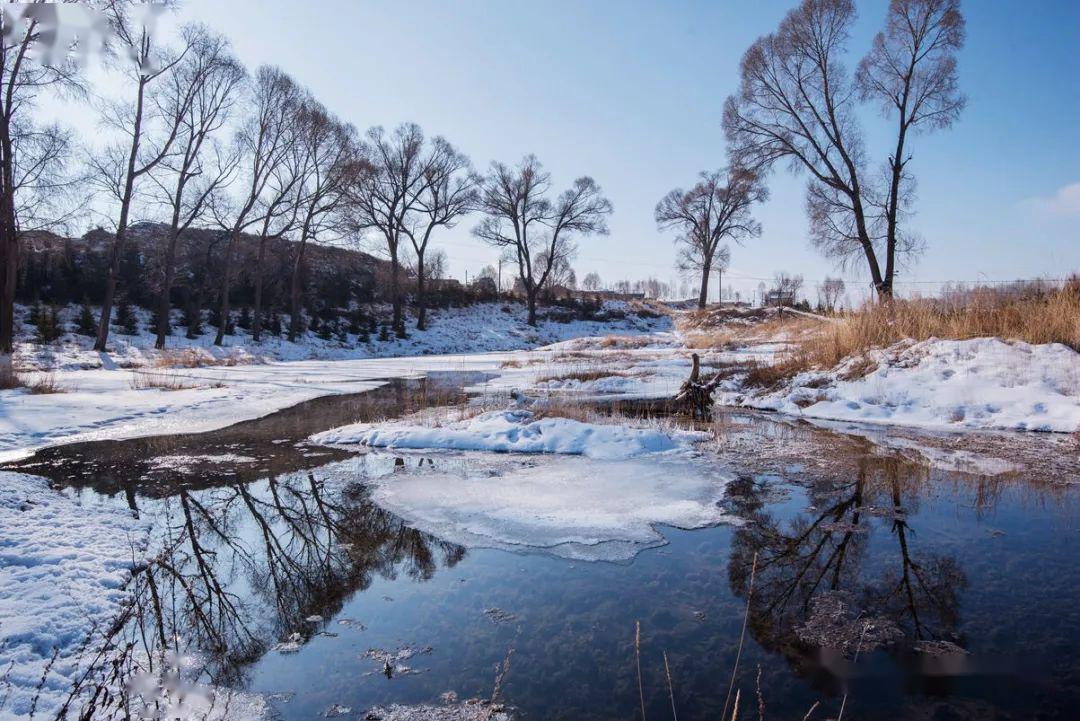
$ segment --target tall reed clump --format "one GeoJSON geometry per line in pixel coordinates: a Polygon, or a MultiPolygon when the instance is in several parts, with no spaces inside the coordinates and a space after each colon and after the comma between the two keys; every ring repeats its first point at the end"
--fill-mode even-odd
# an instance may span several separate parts
{"type": "Polygon", "coordinates": [[[1062,287],[1051,287],[1039,282],[1018,284],[1002,288],[978,288],[954,291],[933,299],[894,300],[890,303],[872,303],[853,313],[822,325],[819,332],[801,339],[785,364],[785,371],[794,372],[810,368],[831,368],[848,356],[908,339],[919,341],[934,338],[961,340],[982,337],[996,337],[1035,344],[1062,343],[1080,352],[1080,276],[1073,275],[1062,287]]]}

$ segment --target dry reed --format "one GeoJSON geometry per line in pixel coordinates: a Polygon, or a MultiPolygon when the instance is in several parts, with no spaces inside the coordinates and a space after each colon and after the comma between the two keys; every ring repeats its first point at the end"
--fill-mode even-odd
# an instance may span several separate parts
{"type": "Polygon", "coordinates": [[[640,657],[640,621],[635,621],[635,659],[637,671],[637,678],[639,690],[639,695],[642,717],[642,721],[645,721],[646,717],[640,657]]]}
{"type": "MultiPolygon", "coordinates": [[[[746,608],[741,631],[739,644],[735,661],[733,668],[726,700],[722,717],[726,717],[732,690],[733,689],[744,644],[753,591],[753,585],[756,572],[757,556],[756,551],[753,557],[747,595],[746,608]]],[[[736,689],[735,707],[735,711],[732,716],[733,721],[737,712],[739,697],[736,689]]]]}

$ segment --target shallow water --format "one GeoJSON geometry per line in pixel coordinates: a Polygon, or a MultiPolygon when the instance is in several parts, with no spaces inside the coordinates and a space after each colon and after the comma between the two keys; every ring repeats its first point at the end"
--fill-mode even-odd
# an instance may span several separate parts
{"type": "Polygon", "coordinates": [[[21,465],[86,493],[107,493],[155,517],[164,561],[137,575],[136,593],[145,610],[130,628],[133,639],[186,637],[178,650],[199,653],[202,679],[270,694],[281,719],[316,719],[334,704],[350,707],[353,719],[375,704],[437,703],[442,693],[489,698],[509,654],[499,699],[531,719],[603,719],[640,717],[634,650],[635,623],[641,623],[641,658],[647,718],[672,718],[672,694],[679,719],[721,718],[749,595],[747,634],[735,685],[741,692],[740,719],[757,715],[756,675],[767,717],[800,719],[818,701],[813,718],[835,718],[846,695],[845,719],[1073,718],[1080,701],[1080,606],[1080,516],[1076,489],[1021,476],[993,478],[930,470],[866,441],[754,414],[733,414],[712,460],[718,479],[735,475],[719,503],[738,521],[696,530],[659,529],[665,544],[643,544],[620,563],[574,560],[540,547],[468,548],[412,526],[374,502],[368,478],[500,471],[551,460],[538,457],[376,453],[356,463],[344,452],[295,444],[318,426],[389,414],[418,388],[398,385],[373,396],[323,400],[316,411],[239,425],[225,433],[54,449],[21,465]],[[943,640],[950,654],[935,656],[916,650],[943,640]],[[665,652],[671,674],[671,695],[664,672],[665,652]]]}

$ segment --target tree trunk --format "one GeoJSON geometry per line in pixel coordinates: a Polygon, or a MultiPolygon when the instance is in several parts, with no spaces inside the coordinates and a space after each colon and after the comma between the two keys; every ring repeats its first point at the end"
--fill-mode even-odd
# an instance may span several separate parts
{"type": "Polygon", "coordinates": [[[132,141],[128,159],[124,190],[121,200],[121,210],[112,249],[97,338],[93,350],[105,352],[110,328],[112,310],[129,215],[130,207],[134,195],[135,167],[140,147],[145,88],[148,79],[140,76],[136,100],[135,113],[131,136],[132,141]]]}
{"type": "Polygon", "coordinates": [[[528,315],[527,321],[528,325],[535,327],[537,324],[536,302],[537,298],[537,290],[526,288],[528,315]]]}
{"type": "Polygon", "coordinates": [[[399,283],[399,266],[396,251],[392,253],[391,262],[391,286],[392,308],[392,322],[395,333],[400,337],[404,337],[404,329],[402,317],[402,307],[399,283]]]}
{"type": "Polygon", "coordinates": [[[301,271],[306,239],[302,236],[297,252],[297,256],[295,260],[291,280],[290,297],[291,315],[288,341],[295,342],[299,334],[302,320],[301,315],[301,271]]]}
{"type": "Polygon", "coordinates": [[[178,236],[174,218],[174,224],[171,229],[166,252],[163,283],[158,306],[157,333],[155,344],[155,348],[160,350],[165,348],[166,338],[169,332],[170,294],[175,272],[175,252],[178,236]]]}
{"type": "Polygon", "coordinates": [[[0,195],[0,261],[2,265],[0,272],[0,353],[7,355],[9,361],[14,345],[14,307],[18,260],[18,240],[15,214],[12,157],[12,147],[8,122],[4,121],[0,127],[0,146],[2,169],[2,195],[0,195]]]}
{"type": "Polygon", "coordinates": [[[239,229],[234,229],[230,234],[229,240],[226,246],[223,267],[223,273],[222,290],[219,308],[219,324],[213,345],[221,346],[229,324],[230,306],[231,275],[233,256],[240,232],[239,229]]]}
{"type": "Polygon", "coordinates": [[[265,252],[265,248],[267,240],[265,232],[260,237],[260,242],[255,269],[254,288],[254,315],[252,323],[252,332],[253,342],[259,342],[261,338],[262,303],[263,281],[263,268],[265,252]]]}
{"type": "Polygon", "coordinates": [[[711,266],[707,264],[702,267],[702,273],[698,304],[698,309],[704,309],[707,304],[707,299],[709,279],[711,272],[711,266]]]}
{"type": "Polygon", "coordinates": [[[425,281],[425,275],[423,257],[418,255],[417,274],[417,295],[418,317],[416,326],[417,330],[422,331],[426,329],[425,281]]]}
{"type": "Polygon", "coordinates": [[[94,351],[105,352],[110,329],[112,308],[114,302],[120,263],[122,256],[122,249],[126,227],[129,203],[125,203],[122,207],[120,222],[111,248],[108,272],[103,300],[98,332],[94,347],[94,351]]]}

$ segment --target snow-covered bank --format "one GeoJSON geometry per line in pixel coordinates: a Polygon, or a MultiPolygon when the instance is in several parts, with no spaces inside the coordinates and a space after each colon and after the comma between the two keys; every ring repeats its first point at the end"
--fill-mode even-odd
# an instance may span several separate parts
{"type": "Polygon", "coordinates": [[[1021,342],[1006,342],[993,337],[959,341],[932,339],[916,343],[908,341],[848,359],[832,370],[802,372],[781,389],[758,394],[743,390],[726,394],[722,402],[817,418],[957,430],[984,429],[1068,432],[1080,431],[1080,354],[1061,344],[1033,345],[1021,342]]]}
{"type": "Polygon", "coordinates": [[[376,387],[389,378],[415,378],[431,371],[496,371],[505,355],[492,354],[472,356],[450,356],[342,361],[304,361],[246,366],[134,371],[118,369],[56,372],[51,378],[65,392],[35,395],[23,390],[0,391],[0,461],[12,460],[48,445],[71,442],[208,431],[261,416],[321,396],[359,392],[376,387]],[[138,385],[157,381],[180,388],[176,391],[138,385]]]}
{"type": "Polygon", "coordinates": [[[586,423],[562,417],[536,418],[530,410],[504,410],[490,412],[465,420],[438,427],[404,424],[355,424],[313,435],[312,442],[332,445],[349,444],[408,449],[462,450],[527,453],[551,453],[581,455],[596,459],[625,459],[646,454],[670,451],[707,438],[710,434],[684,431],[663,431],[653,428],[631,428],[627,426],[586,423]]]}
{"type": "MultiPolygon", "coordinates": [[[[586,336],[614,336],[669,331],[674,327],[670,316],[644,313],[622,301],[606,301],[594,320],[567,320],[564,308],[541,308],[537,327],[528,326],[522,305],[512,302],[486,302],[458,308],[429,310],[428,330],[418,331],[409,320],[407,338],[389,337],[380,341],[380,333],[368,333],[366,339],[354,333],[335,334],[327,339],[308,329],[295,343],[268,334],[258,343],[253,343],[250,332],[241,328],[226,336],[223,348],[213,344],[216,329],[208,326],[196,338],[186,338],[176,313],[173,330],[164,352],[155,350],[149,311],[133,309],[139,331],[131,336],[115,330],[110,336],[108,354],[93,352],[93,338],[67,331],[57,342],[46,344],[33,343],[34,326],[24,322],[15,354],[16,368],[66,370],[117,367],[128,368],[154,366],[164,363],[243,364],[267,361],[336,360],[511,351],[532,348],[586,336]]],[[[80,308],[73,306],[60,310],[61,325],[73,329],[80,308]]],[[[20,307],[19,316],[25,318],[29,311],[20,307]]]]}
{"type": "Polygon", "coordinates": [[[36,705],[36,717],[51,719],[98,648],[92,643],[84,649],[83,644],[92,636],[96,642],[119,614],[128,596],[125,588],[134,566],[144,558],[148,536],[148,523],[136,519],[128,509],[91,494],[84,498],[51,490],[43,478],[13,473],[0,473],[0,720],[27,718],[36,705]]]}

